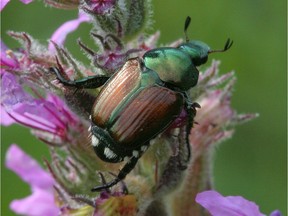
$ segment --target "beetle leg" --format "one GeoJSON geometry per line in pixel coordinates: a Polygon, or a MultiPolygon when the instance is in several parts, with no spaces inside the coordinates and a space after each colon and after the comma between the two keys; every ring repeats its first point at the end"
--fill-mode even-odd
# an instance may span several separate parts
{"type": "Polygon", "coordinates": [[[137,163],[139,158],[140,158],[142,154],[139,150],[139,154],[135,155],[133,155],[130,159],[124,166],[120,171],[116,178],[110,182],[102,185],[101,186],[97,186],[91,189],[92,192],[94,192],[109,188],[113,186],[119,182],[120,181],[124,179],[128,173],[130,173],[133,168],[134,168],[137,163]]]}
{"type": "Polygon", "coordinates": [[[196,112],[197,112],[196,108],[201,108],[201,106],[197,103],[196,102],[192,103],[190,101],[186,101],[186,106],[185,108],[188,114],[188,118],[186,126],[186,130],[185,141],[187,149],[187,157],[185,161],[185,162],[189,162],[191,155],[191,149],[189,139],[190,132],[193,126],[194,122],[194,117],[196,116],[196,112]]]}
{"type": "MultiPolygon", "coordinates": [[[[129,192],[126,184],[124,184],[126,183],[122,181],[120,182],[122,186],[122,190],[123,194],[129,194],[129,192]]],[[[109,172],[112,176],[117,177],[117,175],[113,174],[115,173],[109,172]]]]}
{"type": "Polygon", "coordinates": [[[101,87],[104,83],[105,85],[106,81],[110,78],[108,76],[102,75],[89,76],[82,79],[77,80],[73,81],[65,79],[58,68],[54,67],[51,68],[49,70],[52,72],[56,74],[58,80],[63,84],[67,86],[69,86],[79,88],[96,88],[101,87]]]}
{"type": "MultiPolygon", "coordinates": [[[[103,174],[101,173],[103,172],[99,172],[100,177],[103,185],[106,184],[106,180],[103,174]]],[[[109,188],[104,189],[106,190],[106,192],[110,194],[111,192],[109,188]]]]}

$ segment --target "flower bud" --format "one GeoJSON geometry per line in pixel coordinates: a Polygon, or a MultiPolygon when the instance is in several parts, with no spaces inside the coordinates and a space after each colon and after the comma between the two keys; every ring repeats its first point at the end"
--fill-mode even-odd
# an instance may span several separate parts
{"type": "Polygon", "coordinates": [[[124,39],[130,39],[136,36],[151,23],[150,21],[151,14],[150,9],[151,1],[140,0],[136,1],[128,0],[85,0],[81,6],[82,10],[89,14],[93,17],[96,24],[95,28],[99,34],[104,35],[111,34],[115,35],[124,39]]]}

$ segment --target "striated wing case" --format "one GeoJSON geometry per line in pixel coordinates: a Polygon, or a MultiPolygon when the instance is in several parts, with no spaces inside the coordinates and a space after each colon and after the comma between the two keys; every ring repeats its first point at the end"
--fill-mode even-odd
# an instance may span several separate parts
{"type": "Polygon", "coordinates": [[[182,94],[159,85],[161,81],[156,73],[148,69],[145,71],[141,71],[140,64],[137,59],[131,59],[122,68],[122,69],[113,76],[102,89],[93,107],[92,120],[96,125],[108,131],[115,142],[121,144],[123,148],[133,148],[153,138],[165,129],[179,114],[183,106],[184,100],[182,94]]]}

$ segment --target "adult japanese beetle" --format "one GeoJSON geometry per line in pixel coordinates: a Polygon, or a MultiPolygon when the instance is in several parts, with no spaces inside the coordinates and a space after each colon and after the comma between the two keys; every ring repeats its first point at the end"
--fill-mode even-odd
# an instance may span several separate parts
{"type": "Polygon", "coordinates": [[[91,112],[91,128],[92,138],[91,142],[98,157],[104,161],[112,163],[122,162],[124,159],[127,162],[114,180],[106,184],[92,188],[92,191],[97,191],[108,188],[116,184],[125,178],[128,173],[134,168],[138,160],[149,146],[149,142],[168,127],[179,115],[184,108],[188,115],[186,141],[188,152],[187,154],[190,158],[190,146],[188,138],[191,129],[198,104],[191,102],[187,95],[186,91],[197,84],[199,72],[196,67],[205,63],[208,58],[208,54],[215,52],[223,52],[229,49],[233,42],[228,39],[223,50],[210,50],[209,46],[200,41],[189,40],[186,33],[188,27],[190,23],[190,17],[186,18],[184,29],[187,41],[176,48],[168,47],[164,47],[151,50],[145,53],[142,58],[134,58],[127,61],[120,70],[113,74],[110,78],[103,76],[94,76],[74,81],[66,80],[56,67],[51,70],[56,73],[58,79],[65,85],[88,88],[97,88],[104,85],[96,99],[91,112]]]}

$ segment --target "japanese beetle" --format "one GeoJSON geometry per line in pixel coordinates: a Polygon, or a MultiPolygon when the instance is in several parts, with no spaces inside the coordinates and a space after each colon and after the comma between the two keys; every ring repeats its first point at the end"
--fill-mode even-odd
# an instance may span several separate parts
{"type": "Polygon", "coordinates": [[[188,115],[188,119],[186,127],[186,143],[188,151],[187,155],[190,159],[190,146],[188,138],[191,129],[193,125],[193,120],[196,113],[196,108],[201,107],[196,103],[192,103],[185,92],[197,84],[199,72],[196,67],[207,62],[208,54],[215,52],[223,52],[229,49],[233,42],[228,39],[223,50],[210,50],[209,46],[200,41],[189,40],[186,33],[188,27],[190,23],[190,17],[187,17],[184,28],[184,32],[186,36],[186,42],[176,48],[168,47],[164,47],[151,50],[145,53],[142,58],[134,58],[127,61],[120,70],[113,74],[110,78],[103,76],[94,76],[74,81],[66,80],[61,74],[57,68],[50,69],[55,72],[59,81],[65,85],[88,88],[97,88],[104,85],[96,99],[91,112],[91,128],[92,138],[91,142],[98,157],[104,161],[112,163],[117,163],[126,160],[127,162],[113,181],[100,186],[94,187],[91,191],[97,191],[108,188],[116,184],[125,178],[128,173],[134,168],[138,160],[149,146],[149,142],[168,127],[179,115],[184,108],[188,115]]]}

